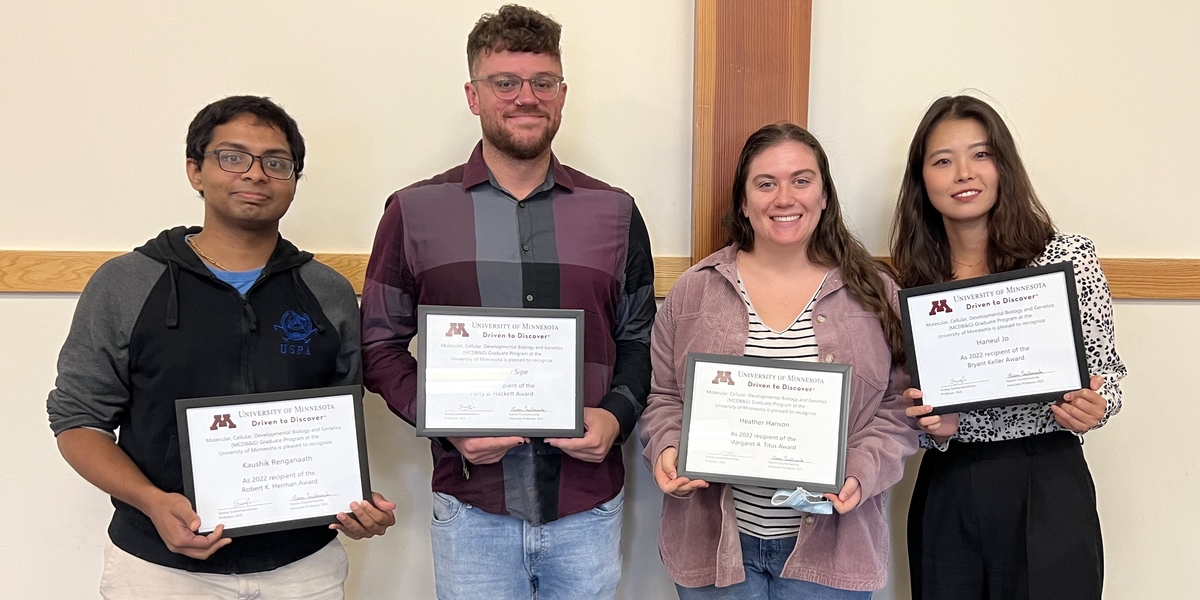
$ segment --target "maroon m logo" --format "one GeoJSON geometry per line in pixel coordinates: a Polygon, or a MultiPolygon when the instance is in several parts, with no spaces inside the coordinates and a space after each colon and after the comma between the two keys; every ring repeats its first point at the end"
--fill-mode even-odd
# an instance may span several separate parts
{"type": "Polygon", "coordinates": [[[469,333],[465,330],[465,323],[454,323],[452,322],[445,336],[449,337],[457,335],[463,337],[469,337],[469,333]]]}
{"type": "Polygon", "coordinates": [[[214,421],[209,430],[216,430],[220,427],[237,428],[236,424],[231,420],[231,416],[228,414],[218,414],[214,416],[214,421]]]}
{"type": "Polygon", "coordinates": [[[942,312],[948,313],[953,312],[953,308],[948,307],[947,300],[943,299],[941,300],[934,300],[932,303],[932,307],[929,316],[933,316],[937,313],[942,312]]]}
{"type": "Polygon", "coordinates": [[[721,383],[723,382],[729,385],[735,385],[731,377],[731,371],[717,371],[715,377],[712,381],[713,384],[721,383]]]}

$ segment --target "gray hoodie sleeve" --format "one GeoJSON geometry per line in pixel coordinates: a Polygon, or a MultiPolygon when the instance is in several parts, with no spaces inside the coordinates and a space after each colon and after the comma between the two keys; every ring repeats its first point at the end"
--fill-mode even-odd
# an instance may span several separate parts
{"type": "Polygon", "coordinates": [[[314,260],[300,266],[300,274],[305,283],[316,297],[325,316],[334,326],[339,336],[341,344],[336,367],[337,376],[330,382],[330,386],[362,384],[362,367],[358,302],[352,286],[340,273],[325,265],[314,260]]]}
{"type": "Polygon", "coordinates": [[[112,432],[118,427],[129,402],[129,344],[134,325],[151,290],[165,269],[165,265],[138,253],[130,253],[112,259],[103,264],[90,279],[78,301],[69,333],[59,355],[55,388],[50,392],[47,403],[50,425],[55,435],[72,428],[87,427],[112,432]]]}

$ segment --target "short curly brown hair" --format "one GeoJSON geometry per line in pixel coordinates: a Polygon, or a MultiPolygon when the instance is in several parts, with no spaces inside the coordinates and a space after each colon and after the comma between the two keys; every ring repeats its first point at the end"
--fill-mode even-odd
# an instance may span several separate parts
{"type": "Polygon", "coordinates": [[[533,9],[514,4],[503,5],[496,13],[486,13],[481,16],[468,36],[467,48],[468,68],[474,76],[474,63],[481,54],[506,51],[548,54],[561,62],[560,38],[562,29],[561,25],[549,17],[533,9]]]}

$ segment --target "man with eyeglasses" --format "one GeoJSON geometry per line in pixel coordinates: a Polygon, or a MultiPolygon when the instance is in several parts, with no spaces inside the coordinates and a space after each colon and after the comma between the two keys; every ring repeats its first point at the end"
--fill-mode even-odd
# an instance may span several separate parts
{"type": "Polygon", "coordinates": [[[364,380],[404,421],[415,423],[417,365],[407,346],[417,331],[416,308],[419,304],[584,310],[585,436],[579,439],[455,438],[434,440],[432,545],[437,595],[443,600],[490,599],[614,599],[621,572],[619,550],[624,474],[620,444],[629,439],[647,398],[650,379],[649,337],[655,313],[652,258],[647,230],[631,196],[558,162],[551,150],[567,93],[560,56],[560,24],[533,10],[508,4],[494,14],[484,14],[468,37],[467,54],[470,79],[465,85],[467,104],[480,121],[483,139],[465,164],[399,191],[388,199],[372,252],[363,293],[364,380]]]}
{"type": "Polygon", "coordinates": [[[349,563],[336,531],[356,539],[382,534],[394,522],[395,505],[378,495],[345,508],[335,524],[227,539],[220,524],[208,535],[197,534],[202,522],[183,493],[182,469],[175,413],[175,399],[359,384],[361,377],[358,308],[352,286],[339,274],[279,236],[279,221],[292,203],[306,150],[295,120],[267,98],[236,95],[208,105],[191,121],[186,140],[187,178],[204,202],[204,227],[168,229],[133,252],[111,259],[97,270],[80,297],[71,329],[59,357],[56,387],[48,397],[49,419],[63,457],[87,480],[110,495],[116,509],[110,525],[100,592],[108,600],[179,597],[216,598],[342,599],[349,563]],[[311,335],[300,341],[287,333],[291,323],[304,322],[311,335]]]}

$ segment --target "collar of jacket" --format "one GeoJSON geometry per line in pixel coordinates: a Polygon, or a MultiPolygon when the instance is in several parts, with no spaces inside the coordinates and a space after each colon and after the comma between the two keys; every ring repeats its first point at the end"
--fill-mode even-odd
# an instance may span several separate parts
{"type": "MultiPolygon", "coordinates": [[[[736,259],[739,248],[738,244],[732,243],[705,257],[692,268],[699,270],[710,268],[721,274],[737,290],[737,278],[736,259]]],[[[836,266],[830,268],[816,300],[817,303],[827,296],[844,286],[840,269],[836,266]]]]}
{"type": "MultiPolygon", "coordinates": [[[[165,231],[134,250],[165,264],[176,263],[180,269],[192,272],[204,277],[210,277],[211,273],[204,263],[188,245],[186,241],[186,236],[200,233],[203,228],[196,226],[191,227],[179,226],[165,231]]],[[[264,274],[274,273],[298,267],[313,259],[312,253],[299,250],[287,240],[278,235],[276,246],[264,267],[264,274]]]]}

